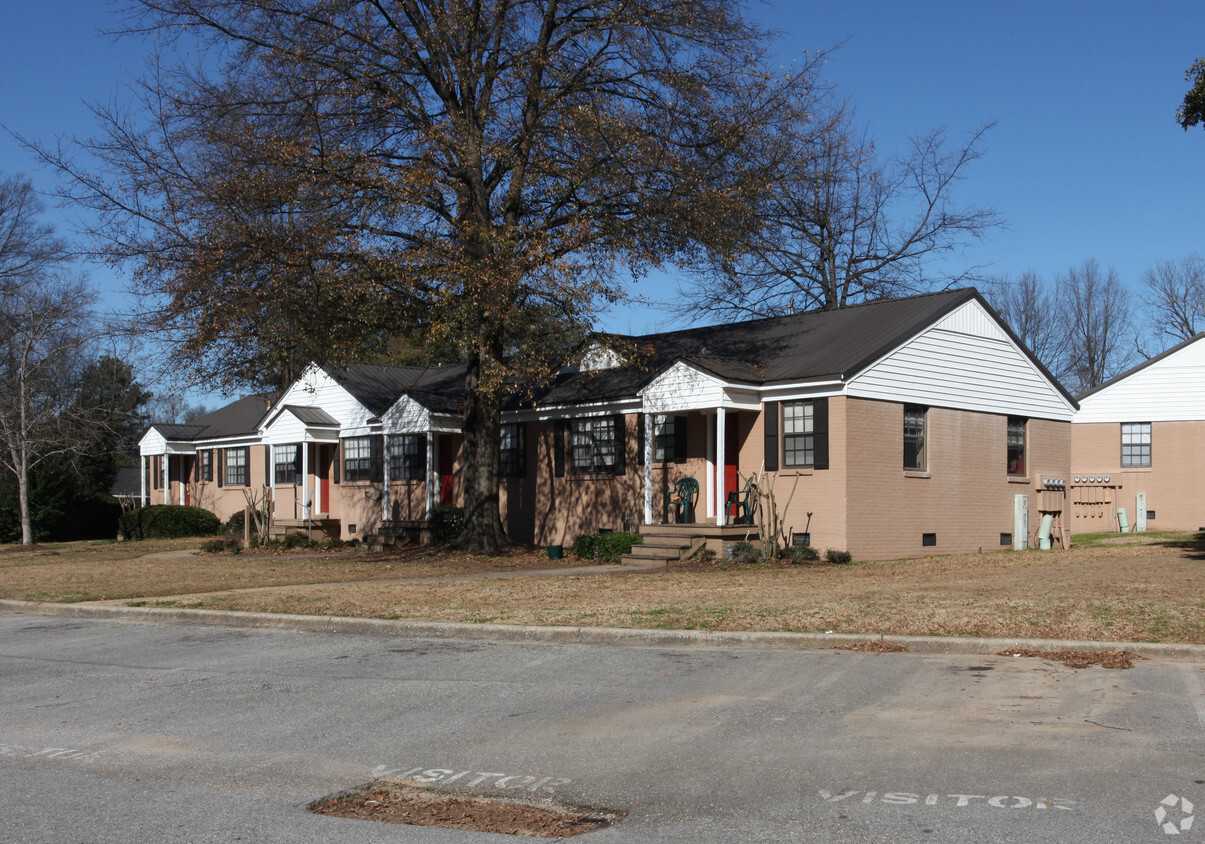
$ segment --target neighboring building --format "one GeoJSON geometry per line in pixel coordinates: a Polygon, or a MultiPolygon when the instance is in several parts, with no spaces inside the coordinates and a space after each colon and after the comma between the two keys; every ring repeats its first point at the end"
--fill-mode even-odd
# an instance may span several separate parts
{"type": "Polygon", "coordinates": [[[1118,531],[1122,509],[1130,528],[1196,530],[1205,524],[1205,335],[1197,335],[1079,397],[1080,409],[1074,420],[1072,443],[1072,475],[1069,480],[1074,529],[1078,532],[1118,531]]]}
{"type": "MultiPolygon", "coordinates": [[[[503,415],[501,505],[505,527],[514,539],[539,545],[570,544],[581,534],[658,524],[665,519],[665,496],[682,477],[699,481],[698,530],[718,545],[749,529],[723,529],[727,496],[753,478],[774,491],[786,536],[806,534],[815,547],[849,550],[859,560],[990,549],[1012,544],[1018,494],[1029,502],[1029,545],[1043,513],[1062,514],[1062,489],[1044,482],[1069,475],[1074,401],[1027,351],[973,289],[775,318],[635,337],[615,337],[596,345],[533,397],[512,397],[503,415]]],[[[268,409],[246,425],[246,485],[271,489],[277,519],[319,519],[333,535],[365,536],[385,520],[421,521],[437,503],[457,503],[463,367],[416,368],[357,365],[336,372],[313,366],[268,409]]],[[[183,480],[196,474],[196,456],[211,450],[211,466],[221,466],[223,442],[206,416],[193,426],[154,426],[143,440],[144,463],[164,478],[151,495],[174,483],[171,501],[191,498],[225,516],[243,506],[241,486],[227,483],[219,500],[210,487],[190,492],[183,480]]]]}

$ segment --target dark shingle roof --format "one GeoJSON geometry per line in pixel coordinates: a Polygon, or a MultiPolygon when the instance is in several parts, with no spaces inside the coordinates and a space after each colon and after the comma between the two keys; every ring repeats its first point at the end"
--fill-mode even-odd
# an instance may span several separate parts
{"type": "Polygon", "coordinates": [[[306,406],[286,405],[281,409],[289,412],[305,425],[319,427],[339,427],[340,422],[321,408],[306,406]]]}
{"type": "Polygon", "coordinates": [[[544,405],[631,397],[656,375],[679,359],[730,382],[758,385],[828,378],[849,378],[938,319],[973,299],[988,307],[973,288],[863,304],[832,311],[818,311],[640,336],[620,336],[611,338],[619,348],[629,347],[633,364],[619,369],[565,374],[538,400],[544,405]]]}
{"type": "Polygon", "coordinates": [[[197,418],[186,424],[154,424],[149,426],[171,441],[206,440],[256,433],[260,421],[270,406],[270,398],[265,395],[254,395],[239,399],[223,407],[197,418]]]}
{"type": "Polygon", "coordinates": [[[340,368],[327,370],[328,374],[333,378],[374,415],[381,416],[404,392],[429,409],[438,412],[459,412],[463,399],[465,366],[461,365],[433,367],[405,367],[376,364],[353,363],[340,368]]]}

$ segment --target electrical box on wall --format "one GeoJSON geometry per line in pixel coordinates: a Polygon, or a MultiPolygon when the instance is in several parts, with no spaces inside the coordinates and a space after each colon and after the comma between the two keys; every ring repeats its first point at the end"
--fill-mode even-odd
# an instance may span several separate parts
{"type": "Polygon", "coordinates": [[[1022,494],[1016,494],[1014,502],[1014,517],[1013,550],[1025,550],[1028,546],[1028,495],[1022,494]]]}
{"type": "Polygon", "coordinates": [[[1136,495],[1135,524],[1134,529],[1138,532],[1145,532],[1147,529],[1147,520],[1149,516],[1147,508],[1147,494],[1139,491],[1136,495]]]}

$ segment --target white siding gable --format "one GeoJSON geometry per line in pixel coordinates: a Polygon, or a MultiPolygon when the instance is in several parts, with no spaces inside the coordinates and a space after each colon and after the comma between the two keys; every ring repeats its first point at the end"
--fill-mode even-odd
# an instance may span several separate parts
{"type": "Polygon", "coordinates": [[[969,302],[940,320],[851,378],[846,391],[851,396],[994,413],[1070,421],[1073,406],[977,302],[969,302]]]}
{"type": "MultiPolygon", "coordinates": [[[[369,433],[368,421],[373,415],[332,377],[319,367],[311,364],[306,370],[288,389],[274,407],[278,410],[270,417],[269,426],[274,426],[282,414],[292,416],[284,413],[283,408],[289,405],[319,407],[340,422],[340,435],[351,436],[369,433]]],[[[287,442],[279,439],[274,434],[274,441],[287,442]]],[[[268,429],[266,425],[261,434],[268,429]]]]}
{"type": "Polygon", "coordinates": [[[1126,377],[1083,399],[1080,410],[1074,421],[1078,423],[1121,422],[1205,421],[1205,338],[1199,338],[1176,352],[1126,377]]]}
{"type": "Polygon", "coordinates": [[[155,455],[165,453],[166,440],[161,433],[154,429],[149,429],[139,442],[140,455],[155,455]]]}
{"type": "Polygon", "coordinates": [[[650,413],[669,413],[718,407],[724,404],[723,382],[716,378],[679,361],[647,385],[640,393],[643,399],[643,409],[650,413]]]}
{"type": "Polygon", "coordinates": [[[396,434],[408,434],[427,433],[431,427],[430,412],[424,407],[410,397],[403,395],[386,412],[382,418],[385,433],[396,434]]]}

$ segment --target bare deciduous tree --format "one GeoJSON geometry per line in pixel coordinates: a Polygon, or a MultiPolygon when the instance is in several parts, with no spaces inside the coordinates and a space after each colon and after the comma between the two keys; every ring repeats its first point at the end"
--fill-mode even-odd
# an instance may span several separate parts
{"type": "MultiPolygon", "coordinates": [[[[908,154],[885,161],[851,114],[840,108],[825,121],[798,125],[784,155],[780,148],[775,154],[790,164],[751,209],[756,224],[734,257],[724,256],[686,289],[682,315],[718,314],[729,319],[769,316],[799,311],[835,309],[865,301],[895,297],[967,281],[974,276],[969,269],[938,280],[930,276],[935,258],[958,251],[968,239],[978,239],[1001,221],[993,210],[956,204],[951,194],[968,166],[982,155],[982,143],[990,125],[976,130],[961,144],[950,145],[945,130],[936,130],[913,140],[908,154]]],[[[801,105],[799,113],[811,115],[811,109],[801,105]]]]}
{"type": "Polygon", "coordinates": [[[1148,308],[1147,317],[1156,336],[1174,343],[1189,339],[1205,328],[1205,259],[1195,253],[1178,260],[1162,260],[1144,273],[1142,279],[1147,287],[1143,299],[1148,308]]]}
{"type": "Polygon", "coordinates": [[[105,135],[84,147],[110,168],[99,174],[55,150],[44,154],[76,178],[73,196],[97,211],[103,256],[132,266],[139,284],[163,304],[160,323],[185,333],[179,360],[245,380],[254,376],[253,361],[270,351],[290,366],[304,337],[303,354],[346,358],[380,348],[391,334],[417,325],[434,341],[458,350],[466,366],[464,428],[465,547],[492,552],[504,542],[498,507],[501,391],[525,366],[549,358],[530,349],[546,340],[542,325],[585,326],[597,305],[621,296],[617,267],[641,268],[732,236],[744,211],[775,175],[738,152],[754,146],[765,126],[794,119],[785,94],[812,85],[814,66],[783,75],[765,70],[767,35],[744,19],[738,0],[592,0],[571,4],[542,0],[367,1],[363,0],[136,0],[131,30],[157,37],[176,64],[155,70],[142,86],[140,115],[101,110],[105,135]],[[228,367],[226,355],[253,365],[228,367]]]}
{"type": "Polygon", "coordinates": [[[1014,281],[1007,278],[994,279],[990,284],[991,300],[999,314],[1023,343],[1052,374],[1061,379],[1066,375],[1066,355],[1069,337],[1066,323],[1067,311],[1060,303],[1057,291],[1033,271],[1025,271],[1014,281]]]}
{"type": "Polygon", "coordinates": [[[1133,326],[1130,309],[1130,297],[1114,268],[1102,269],[1095,259],[1088,259],[1058,278],[1058,300],[1065,310],[1068,339],[1066,372],[1069,384],[1076,393],[1094,388],[1124,369],[1130,357],[1125,347],[1132,336],[1133,326]]]}
{"type": "Polygon", "coordinates": [[[82,350],[90,338],[92,293],[82,280],[67,276],[67,251],[38,220],[42,208],[28,181],[12,178],[0,181],[0,231],[5,233],[0,259],[0,267],[11,268],[11,273],[0,286],[0,465],[17,478],[23,544],[34,543],[29,492],[30,470],[49,458],[83,451],[92,432],[86,427],[77,429],[72,424],[82,411],[77,401],[76,387],[81,368],[86,363],[82,350]]]}

